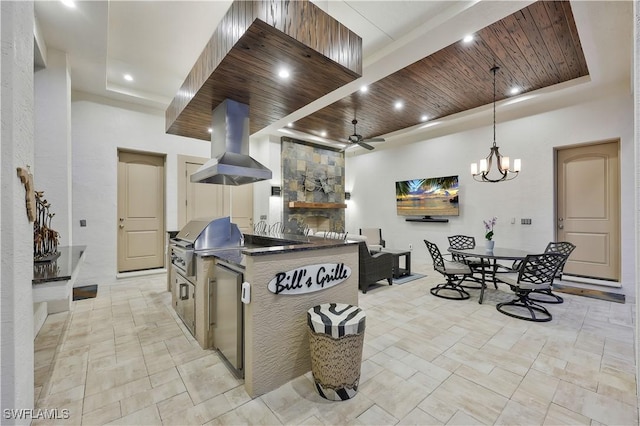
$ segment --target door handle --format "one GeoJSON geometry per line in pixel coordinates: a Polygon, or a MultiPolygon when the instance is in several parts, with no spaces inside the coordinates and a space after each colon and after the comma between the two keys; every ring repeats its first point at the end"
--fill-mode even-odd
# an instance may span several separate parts
{"type": "Polygon", "coordinates": [[[124,227],[125,226],[121,223],[119,226],[120,229],[123,229],[124,227]]]}

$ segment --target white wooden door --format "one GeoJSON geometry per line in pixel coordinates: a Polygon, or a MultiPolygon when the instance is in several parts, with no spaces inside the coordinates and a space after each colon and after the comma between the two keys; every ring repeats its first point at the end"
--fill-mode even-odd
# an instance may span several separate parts
{"type": "Polygon", "coordinates": [[[186,223],[195,218],[208,217],[220,217],[228,215],[229,206],[225,199],[225,193],[229,191],[226,186],[191,182],[189,178],[202,164],[188,162],[186,165],[186,223]]]}
{"type": "Polygon", "coordinates": [[[117,233],[118,271],[122,272],[158,268],[163,268],[164,262],[164,157],[154,155],[123,152],[119,152],[118,173],[118,206],[117,233]]]}
{"type": "Polygon", "coordinates": [[[233,186],[231,188],[231,214],[232,222],[237,224],[241,232],[245,233],[249,233],[253,232],[253,184],[245,184],[247,185],[233,186]]]}
{"type": "Polygon", "coordinates": [[[620,280],[620,199],[619,144],[618,141],[557,150],[557,241],[570,241],[577,246],[563,270],[565,274],[612,280],[620,280]]]}

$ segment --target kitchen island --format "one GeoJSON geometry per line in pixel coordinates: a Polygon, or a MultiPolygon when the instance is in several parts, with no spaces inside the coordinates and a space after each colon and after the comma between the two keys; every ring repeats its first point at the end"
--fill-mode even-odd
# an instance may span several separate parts
{"type": "Polygon", "coordinates": [[[358,245],[354,242],[332,239],[286,235],[279,238],[245,234],[243,247],[197,252],[196,257],[195,322],[195,336],[201,346],[219,349],[232,370],[244,376],[246,390],[250,396],[257,397],[311,370],[306,319],[307,310],[322,303],[335,303],[358,304],[358,245]],[[237,302],[243,291],[245,303],[237,302]],[[232,335],[234,330],[239,331],[235,340],[232,335]],[[237,287],[237,292],[230,291],[230,287],[237,287]],[[240,276],[239,281],[228,277],[240,276]],[[231,324],[237,317],[239,324],[231,324]]]}

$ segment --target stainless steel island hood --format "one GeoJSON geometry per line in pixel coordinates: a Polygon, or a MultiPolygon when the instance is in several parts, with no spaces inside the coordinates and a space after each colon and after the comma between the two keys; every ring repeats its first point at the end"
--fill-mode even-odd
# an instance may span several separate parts
{"type": "Polygon", "coordinates": [[[213,110],[212,119],[211,154],[212,159],[207,162],[194,173],[190,177],[191,182],[230,185],[242,185],[273,178],[271,170],[249,156],[249,106],[226,98],[213,110]]]}

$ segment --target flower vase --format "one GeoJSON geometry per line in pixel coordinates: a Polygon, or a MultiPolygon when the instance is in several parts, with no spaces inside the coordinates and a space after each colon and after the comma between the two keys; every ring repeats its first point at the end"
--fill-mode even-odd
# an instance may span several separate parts
{"type": "Polygon", "coordinates": [[[491,252],[493,251],[495,242],[492,240],[487,240],[485,241],[486,247],[486,251],[491,252]]]}

